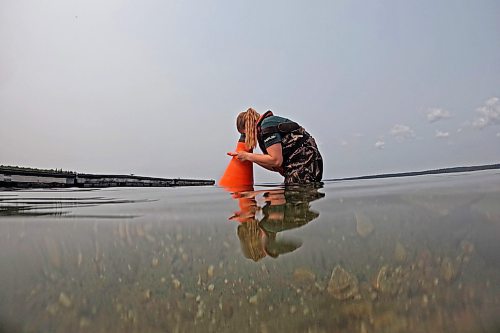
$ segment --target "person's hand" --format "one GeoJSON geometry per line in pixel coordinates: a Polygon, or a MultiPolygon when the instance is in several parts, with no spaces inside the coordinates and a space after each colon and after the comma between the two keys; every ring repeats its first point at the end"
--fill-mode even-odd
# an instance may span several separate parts
{"type": "Polygon", "coordinates": [[[242,161],[247,161],[248,159],[249,153],[244,151],[236,151],[232,152],[228,152],[227,155],[235,157],[239,160],[242,161]]]}

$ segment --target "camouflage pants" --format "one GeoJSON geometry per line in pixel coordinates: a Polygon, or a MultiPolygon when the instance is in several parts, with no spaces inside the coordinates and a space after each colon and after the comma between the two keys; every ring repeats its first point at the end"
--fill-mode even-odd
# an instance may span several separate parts
{"type": "Polygon", "coordinates": [[[323,160],[313,137],[301,127],[301,128],[285,135],[282,140],[283,155],[284,159],[283,164],[283,174],[285,178],[285,184],[295,184],[316,182],[320,182],[322,178],[323,168],[323,160]]]}

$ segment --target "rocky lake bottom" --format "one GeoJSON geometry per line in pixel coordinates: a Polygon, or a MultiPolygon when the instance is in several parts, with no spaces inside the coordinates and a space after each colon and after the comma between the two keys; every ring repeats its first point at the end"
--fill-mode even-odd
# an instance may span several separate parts
{"type": "Polygon", "coordinates": [[[500,173],[496,171],[477,172],[370,180],[326,182],[318,187],[257,186],[229,191],[218,187],[77,189],[0,191],[0,332],[358,332],[499,332],[500,325],[500,173]]]}

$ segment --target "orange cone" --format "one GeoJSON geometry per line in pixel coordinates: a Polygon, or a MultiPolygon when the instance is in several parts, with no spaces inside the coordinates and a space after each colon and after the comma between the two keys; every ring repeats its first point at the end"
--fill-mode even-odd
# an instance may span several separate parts
{"type": "Polygon", "coordinates": [[[236,188],[226,188],[227,191],[242,190],[239,192],[232,192],[232,198],[238,200],[239,211],[234,212],[233,216],[229,217],[229,220],[236,221],[242,223],[250,221],[255,220],[255,216],[257,208],[257,204],[255,198],[255,193],[253,190],[253,186],[243,186],[236,188]]]}
{"type": "MultiPolygon", "coordinates": [[[[236,157],[232,157],[223,175],[219,181],[219,185],[228,188],[233,189],[244,188],[253,185],[253,163],[249,161],[239,161],[236,157]]],[[[236,151],[245,151],[250,152],[253,150],[247,148],[244,142],[238,142],[236,149],[236,151]]]]}

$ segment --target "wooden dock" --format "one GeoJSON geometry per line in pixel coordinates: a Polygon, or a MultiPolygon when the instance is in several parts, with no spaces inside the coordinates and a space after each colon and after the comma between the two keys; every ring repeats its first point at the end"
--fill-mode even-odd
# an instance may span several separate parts
{"type": "Polygon", "coordinates": [[[118,187],[163,187],[186,186],[211,186],[215,184],[215,180],[186,179],[178,178],[166,178],[148,177],[132,175],[110,175],[90,174],[62,171],[26,168],[4,166],[0,166],[0,188],[62,188],[72,187],[91,188],[118,187]]]}

